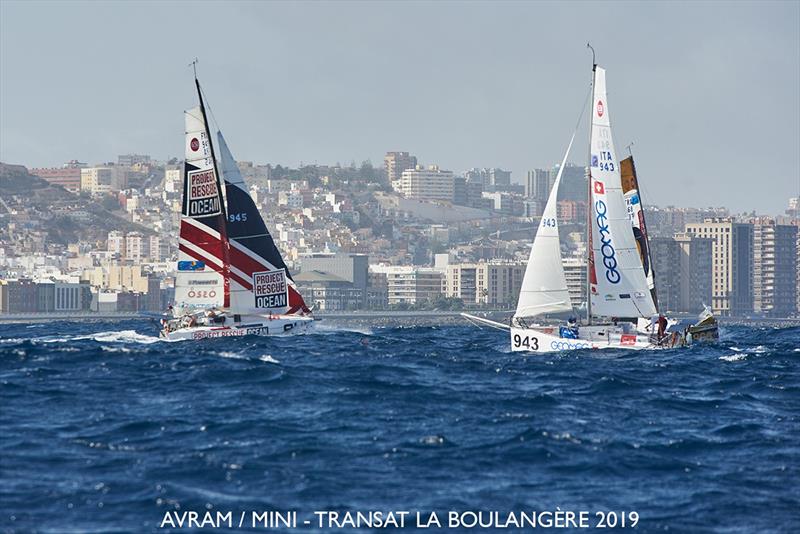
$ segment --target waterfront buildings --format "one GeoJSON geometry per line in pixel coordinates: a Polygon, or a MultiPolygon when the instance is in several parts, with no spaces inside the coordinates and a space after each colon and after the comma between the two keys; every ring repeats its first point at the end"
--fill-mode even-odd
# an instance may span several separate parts
{"type": "Polygon", "coordinates": [[[526,264],[519,262],[507,262],[495,260],[495,261],[472,263],[451,263],[446,266],[444,294],[447,298],[459,298],[467,305],[487,305],[503,307],[515,306],[520,290],[526,264]]]}
{"type": "Polygon", "coordinates": [[[761,217],[753,219],[753,289],[754,311],[769,316],[786,317],[797,312],[797,270],[798,254],[797,249],[798,229],[797,225],[778,224],[774,218],[761,217]]]}
{"type": "Polygon", "coordinates": [[[442,293],[443,275],[442,271],[431,268],[412,266],[390,266],[374,265],[370,267],[371,273],[384,276],[386,282],[387,302],[389,306],[400,305],[411,305],[420,304],[437,299],[442,293]]]}
{"type": "Polygon", "coordinates": [[[712,293],[711,306],[714,313],[719,315],[744,316],[751,314],[753,310],[753,225],[737,222],[733,218],[707,218],[701,223],[686,224],[686,233],[694,237],[707,238],[713,240],[712,253],[712,293]]]}

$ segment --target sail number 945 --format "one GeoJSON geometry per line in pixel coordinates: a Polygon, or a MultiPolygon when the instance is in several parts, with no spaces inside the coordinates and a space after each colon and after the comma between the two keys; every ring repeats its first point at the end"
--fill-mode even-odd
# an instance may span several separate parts
{"type": "Polygon", "coordinates": [[[526,348],[530,350],[538,350],[539,347],[538,342],[538,338],[531,336],[526,335],[514,334],[512,339],[514,348],[518,348],[522,347],[526,348]]]}
{"type": "Polygon", "coordinates": [[[243,213],[238,213],[234,214],[232,213],[228,214],[229,223],[230,222],[243,222],[247,221],[247,213],[245,212],[241,212],[243,213]]]}

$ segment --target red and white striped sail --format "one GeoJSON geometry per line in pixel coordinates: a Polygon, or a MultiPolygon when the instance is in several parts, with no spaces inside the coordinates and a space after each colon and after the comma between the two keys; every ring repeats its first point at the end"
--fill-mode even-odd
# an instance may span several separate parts
{"type": "Polygon", "coordinates": [[[229,306],[226,247],[223,199],[215,169],[213,152],[202,107],[197,107],[185,112],[185,155],[182,212],[180,227],[179,254],[175,286],[175,301],[174,314],[178,316],[200,310],[229,306]]]}

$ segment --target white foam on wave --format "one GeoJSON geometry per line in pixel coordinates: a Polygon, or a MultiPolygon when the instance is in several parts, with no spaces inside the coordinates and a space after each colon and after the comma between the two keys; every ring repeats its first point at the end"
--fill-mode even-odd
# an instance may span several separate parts
{"type": "Polygon", "coordinates": [[[741,361],[746,359],[748,355],[741,353],[737,353],[739,354],[726,355],[720,356],[719,359],[725,361],[730,362],[741,361]]]}
{"type": "Polygon", "coordinates": [[[216,355],[224,358],[233,359],[241,359],[239,360],[247,359],[247,357],[241,354],[229,351],[220,351],[215,353],[216,355]]]}
{"type": "Polygon", "coordinates": [[[281,362],[276,359],[275,359],[270,355],[266,354],[264,355],[263,355],[258,358],[259,360],[264,362],[269,363],[279,364],[281,362]]]}
{"type": "Polygon", "coordinates": [[[307,333],[325,335],[334,334],[344,332],[350,332],[357,333],[368,336],[373,336],[374,332],[371,328],[367,327],[348,326],[320,323],[322,324],[315,324],[307,333]]]}
{"type": "Polygon", "coordinates": [[[147,335],[141,334],[133,330],[124,330],[122,331],[115,331],[101,332],[84,336],[80,336],[73,338],[74,340],[91,339],[101,342],[126,343],[133,343],[150,344],[162,341],[161,338],[147,335]]]}

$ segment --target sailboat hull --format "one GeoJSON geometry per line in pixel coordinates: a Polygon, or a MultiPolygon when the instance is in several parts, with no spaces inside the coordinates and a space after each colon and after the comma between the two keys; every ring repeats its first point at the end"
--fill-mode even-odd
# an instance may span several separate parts
{"type": "Polygon", "coordinates": [[[617,349],[640,350],[666,348],[652,342],[648,336],[634,333],[626,333],[621,326],[610,325],[580,326],[577,338],[561,337],[559,327],[547,326],[524,328],[512,327],[510,331],[511,347],[513,352],[526,352],[547,353],[578,350],[617,349]]]}
{"type": "Polygon", "coordinates": [[[284,336],[305,333],[312,329],[314,324],[314,319],[310,317],[286,315],[261,317],[254,321],[226,326],[208,326],[202,325],[181,328],[170,332],[162,331],[160,336],[169,341],[186,340],[197,340],[246,336],[250,335],[263,336],[284,336]]]}

